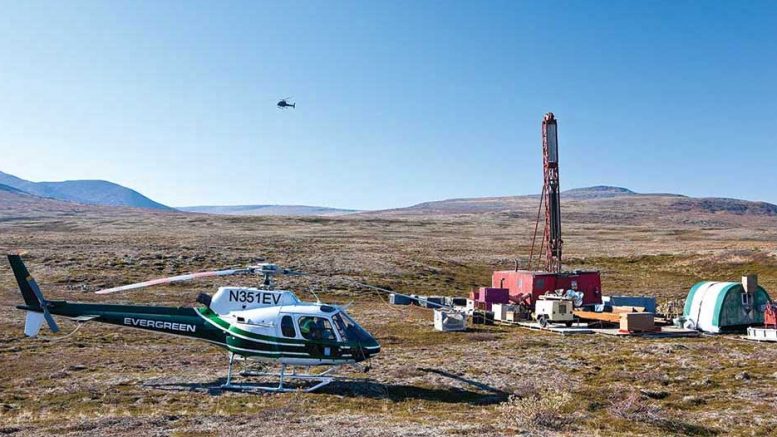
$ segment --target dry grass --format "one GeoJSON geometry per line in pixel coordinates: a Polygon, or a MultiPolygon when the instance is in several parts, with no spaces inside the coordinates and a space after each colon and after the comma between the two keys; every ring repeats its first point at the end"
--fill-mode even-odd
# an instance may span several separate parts
{"type": "Polygon", "coordinates": [[[556,388],[550,388],[545,390],[536,392],[532,395],[528,396],[513,395],[499,406],[502,422],[508,426],[512,425],[518,430],[542,431],[546,430],[559,431],[563,430],[573,423],[575,418],[567,413],[571,408],[572,396],[566,391],[556,388]]]}
{"type": "MultiPolygon", "coordinates": [[[[463,295],[473,286],[489,284],[491,269],[510,267],[515,254],[528,253],[529,220],[503,213],[470,216],[310,218],[220,217],[97,209],[49,213],[0,210],[0,249],[26,249],[28,265],[48,297],[90,301],[134,301],[170,305],[191,305],[196,295],[225,282],[206,281],[101,298],[87,291],[158,276],[216,267],[243,265],[262,257],[311,274],[282,280],[306,299],[308,286],[318,290],[324,300],[342,303],[353,301],[352,312],[381,342],[385,350],[372,361],[372,370],[360,383],[336,383],[320,393],[268,395],[227,393],[214,389],[225,377],[226,354],[204,343],[89,323],[70,338],[24,339],[23,314],[12,307],[21,300],[9,269],[0,269],[0,426],[2,433],[95,435],[142,434],[216,435],[226,433],[293,435],[491,435],[517,432],[650,435],[767,434],[777,425],[772,387],[777,379],[777,346],[745,343],[731,336],[660,340],[599,337],[570,338],[504,327],[484,327],[468,333],[434,333],[430,312],[416,307],[390,307],[372,292],[356,290],[348,281],[354,279],[413,293],[463,295]]],[[[656,295],[663,299],[681,298],[698,279],[734,279],[742,272],[756,271],[766,289],[777,290],[777,227],[763,220],[708,228],[677,221],[658,228],[653,222],[607,225],[580,221],[565,226],[570,265],[602,269],[607,292],[656,295]]],[[[75,328],[72,322],[62,321],[65,333],[75,328]]],[[[254,286],[250,278],[230,280],[254,286]]],[[[716,217],[717,222],[731,223],[730,217],[716,217]]]]}

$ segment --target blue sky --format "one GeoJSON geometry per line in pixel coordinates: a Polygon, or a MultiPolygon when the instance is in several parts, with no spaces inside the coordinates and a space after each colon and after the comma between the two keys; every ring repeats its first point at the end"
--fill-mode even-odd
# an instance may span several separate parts
{"type": "Polygon", "coordinates": [[[0,170],[31,180],[105,179],[126,185],[168,205],[217,204],[306,204],[365,209],[397,207],[442,198],[538,193],[541,187],[540,121],[545,112],[553,111],[559,120],[561,189],[601,184],[624,186],[642,192],[666,192],[777,201],[777,2],[655,1],[458,2],[452,1],[330,2],[3,2],[0,20],[0,170]],[[297,110],[276,110],[277,99],[293,97],[297,110]]]}

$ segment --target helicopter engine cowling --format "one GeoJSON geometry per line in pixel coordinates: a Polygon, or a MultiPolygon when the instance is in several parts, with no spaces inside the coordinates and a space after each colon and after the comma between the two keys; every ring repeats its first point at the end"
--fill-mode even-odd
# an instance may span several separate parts
{"type": "Polygon", "coordinates": [[[251,309],[276,306],[295,305],[301,302],[293,292],[286,290],[268,290],[255,288],[237,287],[220,287],[212,298],[209,306],[211,310],[218,314],[227,314],[234,311],[239,311],[251,309]]]}

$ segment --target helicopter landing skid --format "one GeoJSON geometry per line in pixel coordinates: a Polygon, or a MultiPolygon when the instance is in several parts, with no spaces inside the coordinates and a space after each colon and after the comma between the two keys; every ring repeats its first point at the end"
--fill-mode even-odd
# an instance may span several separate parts
{"type": "Polygon", "coordinates": [[[301,390],[305,392],[312,392],[321,388],[329,384],[337,378],[330,374],[337,368],[333,366],[320,373],[297,373],[295,369],[288,373],[286,364],[281,364],[280,372],[263,372],[251,370],[243,370],[239,374],[246,377],[268,377],[277,378],[278,382],[278,386],[271,386],[261,383],[232,383],[232,369],[234,358],[234,354],[230,353],[229,365],[226,384],[221,385],[221,389],[246,392],[257,391],[280,392],[292,392],[301,390]],[[293,383],[295,382],[313,383],[313,385],[305,388],[296,385],[284,386],[285,383],[293,383]]]}

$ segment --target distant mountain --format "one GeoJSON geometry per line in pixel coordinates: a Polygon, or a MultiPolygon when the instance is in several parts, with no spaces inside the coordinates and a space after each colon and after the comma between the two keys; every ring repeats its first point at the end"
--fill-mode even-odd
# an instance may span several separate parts
{"type": "Polygon", "coordinates": [[[0,184],[14,188],[33,195],[65,201],[96,205],[117,206],[164,210],[171,210],[173,209],[152,200],[133,190],[111,182],[99,180],[77,180],[58,182],[36,182],[28,181],[6,173],[0,172],[0,184]]]}
{"type": "MultiPolygon", "coordinates": [[[[646,220],[663,219],[670,215],[677,220],[689,220],[700,214],[726,214],[730,217],[742,216],[759,217],[770,217],[777,216],[777,205],[764,202],[758,202],[736,199],[714,198],[694,198],[676,194],[658,193],[637,193],[625,188],[605,186],[597,186],[570,190],[562,192],[562,215],[577,221],[604,222],[621,222],[635,220],[646,220]]],[[[421,216],[502,213],[507,213],[528,218],[535,217],[540,203],[539,195],[452,199],[422,203],[404,208],[367,212],[362,214],[386,216],[421,216]]]]}
{"type": "Polygon", "coordinates": [[[222,215],[240,215],[263,216],[335,216],[353,213],[359,211],[315,206],[293,205],[233,205],[231,206],[200,206],[182,207],[176,208],[182,211],[222,215]]]}
{"type": "Polygon", "coordinates": [[[564,191],[561,194],[562,198],[581,200],[586,199],[594,199],[618,197],[629,196],[658,196],[681,197],[687,197],[679,194],[655,193],[637,193],[627,188],[611,186],[594,186],[590,187],[578,188],[564,191]]]}
{"type": "Polygon", "coordinates": [[[28,194],[23,191],[5,184],[0,184],[0,191],[13,193],[20,194],[28,194]]]}
{"type": "Polygon", "coordinates": [[[5,184],[0,184],[0,217],[6,219],[9,217],[29,217],[46,216],[52,214],[70,213],[84,211],[91,209],[102,208],[98,206],[85,205],[78,203],[58,200],[51,198],[42,197],[27,193],[5,184]]]}
{"type": "Polygon", "coordinates": [[[751,201],[727,198],[685,198],[672,203],[671,207],[674,211],[683,212],[689,212],[698,211],[710,213],[716,213],[723,212],[742,215],[777,216],[777,205],[765,202],[751,201]]]}

